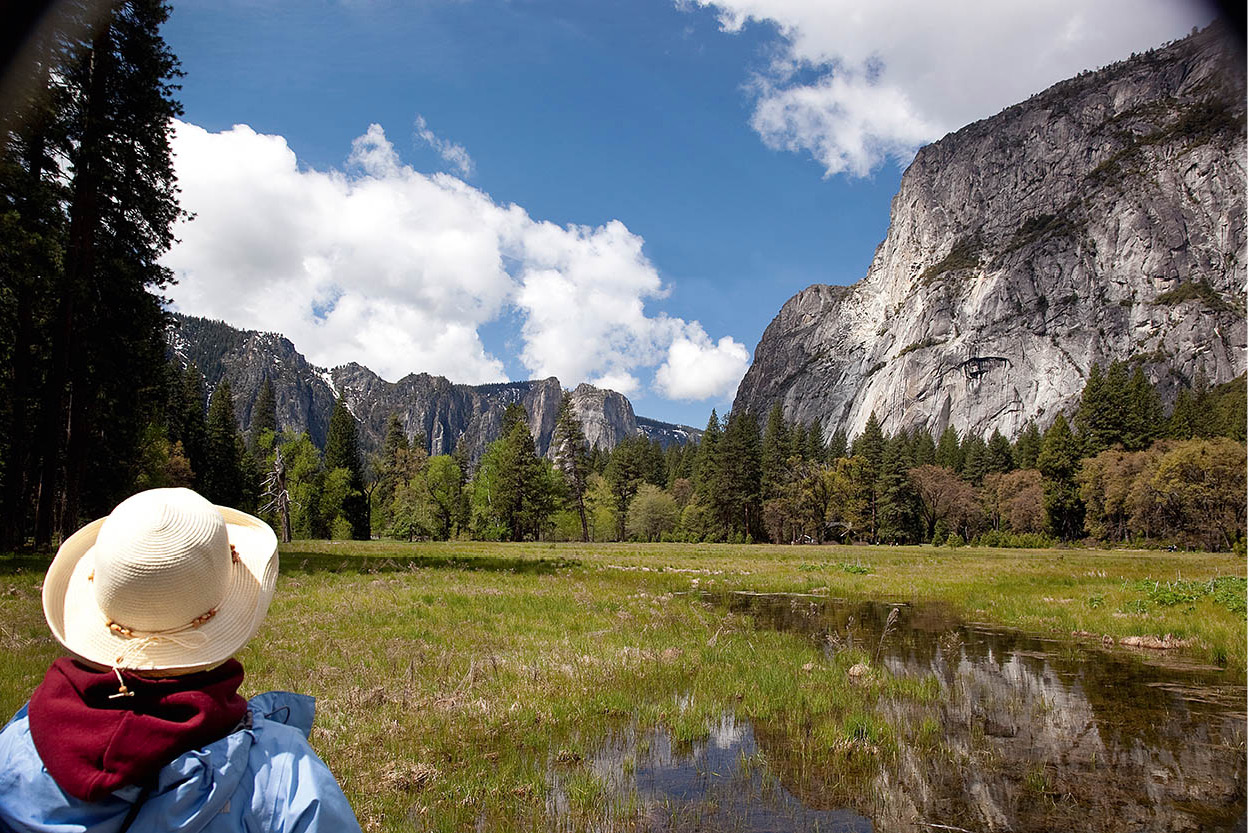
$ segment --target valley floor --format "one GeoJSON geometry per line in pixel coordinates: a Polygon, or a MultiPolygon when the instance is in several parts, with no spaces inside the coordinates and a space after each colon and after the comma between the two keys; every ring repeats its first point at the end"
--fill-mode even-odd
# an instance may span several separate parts
{"type": "MultiPolygon", "coordinates": [[[[1054,694],[988,696],[943,670],[941,656],[978,660],[970,646],[985,629],[1020,629],[1041,641],[1034,652],[1006,633],[1012,658],[1052,651],[1041,671],[1019,672],[1043,682],[1052,670],[1176,668],[1242,703],[1246,644],[1244,560],[1229,554],[1070,550],[1035,551],[899,547],[341,542],[301,541],[282,547],[282,575],[267,621],[241,657],[247,673],[243,694],[286,688],[319,698],[313,744],[337,775],[366,829],[760,828],[757,807],[782,808],[791,827],[836,824],[831,818],[790,815],[838,813],[878,828],[995,827],[1002,812],[1011,827],[1038,830],[1077,823],[1106,797],[1081,794],[1083,777],[1037,751],[1056,736],[1054,694]],[[697,803],[656,790],[659,758],[679,775],[683,756],[699,756],[697,803]],[[948,794],[947,773],[991,774],[1001,782],[990,802],[948,794]],[[1013,760],[995,728],[1005,724],[1033,739],[1031,759],[1013,760]],[[731,795],[707,786],[717,766],[739,782],[731,795]],[[789,594],[764,610],[740,592],[789,594]],[[706,766],[708,750],[738,750],[729,764],[706,766]],[[925,649],[911,633],[939,641],[925,649]]],[[[0,711],[16,711],[60,652],[42,620],[39,590],[48,559],[0,555],[0,651],[8,659],[0,673],[0,711]]],[[[1239,763],[1238,784],[1217,802],[1243,814],[1243,722],[1237,740],[1213,742],[1211,762],[1227,747],[1239,763]]],[[[1080,703],[1103,722],[1114,709],[1078,670],[1080,703]]],[[[1154,807],[1138,819],[1144,827],[1171,827],[1176,821],[1154,807]]],[[[1087,767],[1115,770],[1105,741],[1087,767]]],[[[1217,827],[1221,818],[1196,815],[1186,822],[1217,827]]],[[[1178,796],[1173,807],[1191,808],[1192,797],[1178,796]]]]}

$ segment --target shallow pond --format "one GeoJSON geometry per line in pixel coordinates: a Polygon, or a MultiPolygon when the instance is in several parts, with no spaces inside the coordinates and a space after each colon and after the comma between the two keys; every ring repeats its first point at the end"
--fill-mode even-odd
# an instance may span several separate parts
{"type": "MultiPolygon", "coordinates": [[[[873,827],[869,818],[845,809],[822,809],[805,805],[768,772],[751,723],[727,713],[709,727],[707,739],[690,745],[678,745],[665,730],[629,728],[614,735],[594,753],[587,765],[615,796],[628,796],[636,806],[623,805],[621,824],[649,831],[870,831],[873,827]]],[[[564,816],[569,790],[576,789],[555,774],[552,811],[556,817],[564,816]]]]}
{"type": "Polygon", "coordinates": [[[1167,652],[1105,648],[1099,642],[1049,638],[959,621],[942,606],[844,602],[809,596],[731,594],[706,600],[753,620],[755,626],[805,634],[830,654],[853,648],[866,651],[895,676],[934,677],[941,690],[936,707],[899,700],[880,703],[885,718],[898,726],[938,718],[939,756],[902,743],[893,762],[880,767],[867,795],[852,810],[838,806],[822,788],[836,774],[805,774],[797,785],[775,774],[768,764],[785,760],[784,736],[727,713],[711,724],[706,740],[679,750],[662,729],[631,727],[609,737],[587,763],[615,795],[634,798],[637,827],[653,830],[867,830],[871,828],[935,830],[1245,830],[1246,680],[1167,652]]]}

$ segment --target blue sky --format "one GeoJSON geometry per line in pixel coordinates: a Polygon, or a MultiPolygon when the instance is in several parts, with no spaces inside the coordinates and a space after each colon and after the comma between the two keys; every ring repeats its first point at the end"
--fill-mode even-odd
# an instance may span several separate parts
{"type": "Polygon", "coordinates": [[[887,229],[890,199],[915,148],[1077,72],[1180,36],[1212,17],[1202,6],[1166,0],[1107,0],[1090,11],[1074,0],[1052,0],[1006,14],[989,2],[848,4],[839,0],[725,0],[711,4],[662,0],[429,0],[415,3],[380,0],[198,0],[176,4],[163,34],[186,70],[180,97],[186,111],[174,142],[185,207],[197,215],[166,260],[180,277],[171,294],[180,309],[287,335],[310,360],[327,366],[357,360],[391,380],[421,370],[472,383],[557,374],[567,388],[586,380],[625,391],[641,415],[701,426],[713,406],[725,411],[763,330],[787,298],[811,283],[849,284],[863,276],[887,229]]]}

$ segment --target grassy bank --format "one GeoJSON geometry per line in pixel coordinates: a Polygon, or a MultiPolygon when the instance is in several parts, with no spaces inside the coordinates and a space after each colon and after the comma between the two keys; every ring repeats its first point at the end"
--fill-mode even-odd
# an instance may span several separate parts
{"type": "MultiPolygon", "coordinates": [[[[933,678],[894,678],[880,669],[851,677],[849,668],[872,661],[864,649],[827,654],[808,638],[754,627],[750,618],[686,591],[791,591],[904,601],[943,600],[972,619],[1046,632],[1172,636],[1190,640],[1196,656],[1244,669],[1245,621],[1241,583],[1238,609],[1191,581],[1245,573],[1242,559],[1223,555],[911,548],[803,548],[673,545],[540,545],[297,542],[284,548],[279,590],[263,630],[241,657],[247,670],[246,694],[277,688],[306,692],[320,699],[313,743],[340,779],[366,829],[501,829],[627,827],[638,824],[636,797],[614,795],[586,763],[607,733],[625,726],[664,727],[679,744],[705,737],[708,722],[726,712],[749,718],[762,734],[784,739],[785,758],[768,763],[788,785],[819,779],[824,800],[872,813],[866,784],[903,749],[924,749],[935,762],[954,753],[942,748],[936,726],[940,688],[933,678]],[[881,704],[905,702],[906,720],[886,720],[881,704]],[[563,786],[560,804],[551,799],[552,780],[563,786]]],[[[0,673],[0,710],[15,711],[59,652],[42,621],[38,591],[46,560],[0,557],[0,647],[11,660],[0,673]]]]}

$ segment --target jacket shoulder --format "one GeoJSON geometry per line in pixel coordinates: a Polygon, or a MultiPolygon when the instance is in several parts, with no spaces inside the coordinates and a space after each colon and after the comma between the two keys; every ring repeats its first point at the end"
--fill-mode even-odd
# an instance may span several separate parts
{"type": "Polygon", "coordinates": [[[315,718],[315,698],[297,693],[281,691],[270,691],[252,697],[247,703],[254,719],[261,719],[293,727],[299,730],[306,739],[309,735],[315,718]]]}

